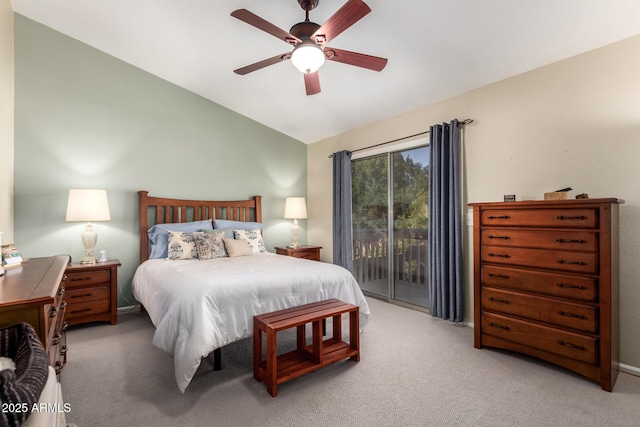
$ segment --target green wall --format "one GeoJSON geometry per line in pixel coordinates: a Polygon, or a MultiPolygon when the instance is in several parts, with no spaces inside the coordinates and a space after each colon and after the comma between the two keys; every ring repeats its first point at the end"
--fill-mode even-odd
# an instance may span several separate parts
{"type": "MultiPolygon", "coordinates": [[[[107,189],[112,220],[94,224],[99,237],[96,251],[106,249],[110,258],[119,258],[122,264],[119,274],[119,306],[133,304],[129,285],[139,262],[137,207],[137,190],[148,190],[151,196],[226,200],[245,199],[257,194],[263,195],[263,218],[266,248],[291,243],[290,222],[283,218],[284,198],[290,196],[306,196],[306,145],[168,82],[15,13],[15,145],[14,186],[15,244],[26,258],[68,253],[77,261],[85,253],[79,237],[85,224],[65,222],[67,196],[69,188],[102,188],[107,189]]],[[[306,242],[306,222],[301,220],[302,242],[306,242]]]]}

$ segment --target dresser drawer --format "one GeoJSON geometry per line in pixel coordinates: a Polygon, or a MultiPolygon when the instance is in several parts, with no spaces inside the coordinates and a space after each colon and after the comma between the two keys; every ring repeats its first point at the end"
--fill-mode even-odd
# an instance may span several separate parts
{"type": "Polygon", "coordinates": [[[562,327],[590,333],[597,333],[598,309],[593,306],[565,302],[548,298],[514,292],[488,288],[484,288],[482,294],[483,308],[488,311],[493,311],[513,315],[562,327]]]}
{"type": "Polygon", "coordinates": [[[98,300],[110,300],[110,286],[98,286],[96,287],[92,287],[73,289],[67,290],[65,298],[69,304],[74,305],[83,302],[98,300]]]}
{"type": "Polygon", "coordinates": [[[556,231],[536,230],[521,230],[505,228],[488,228],[481,231],[481,240],[483,245],[514,247],[523,247],[573,251],[596,252],[598,247],[597,232],[581,231],[566,231],[560,230],[556,231]]]}
{"type": "Polygon", "coordinates": [[[69,322],[69,324],[74,324],[73,319],[86,316],[108,313],[110,310],[110,302],[107,298],[107,300],[103,300],[89,301],[76,304],[69,304],[66,313],[65,317],[69,322]]]}
{"type": "Polygon", "coordinates": [[[482,270],[482,285],[511,289],[583,301],[597,301],[597,296],[598,282],[595,278],[583,277],[572,275],[542,272],[531,270],[503,267],[483,264],[481,268],[482,270]]]}
{"type": "Polygon", "coordinates": [[[482,312],[482,333],[545,351],[593,365],[598,364],[598,339],[593,337],[561,330],[512,318],[491,313],[482,312]]]}
{"type": "Polygon", "coordinates": [[[596,228],[598,224],[597,209],[488,209],[481,212],[481,226],[513,226],[579,228],[596,228]]]}
{"type": "Polygon", "coordinates": [[[594,274],[598,272],[598,256],[594,253],[574,252],[545,250],[539,249],[517,248],[490,246],[485,246],[482,251],[481,258],[482,262],[524,266],[584,273],[594,274]]]}
{"type": "Polygon", "coordinates": [[[91,285],[104,283],[108,283],[111,281],[111,277],[110,270],[106,269],[90,271],[66,272],[67,277],[66,284],[67,288],[73,288],[87,285],[91,285]]]}

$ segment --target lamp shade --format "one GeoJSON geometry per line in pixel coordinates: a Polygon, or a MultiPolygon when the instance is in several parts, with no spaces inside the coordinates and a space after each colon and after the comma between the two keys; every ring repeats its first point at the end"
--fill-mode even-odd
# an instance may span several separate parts
{"type": "Polygon", "coordinates": [[[291,60],[294,66],[303,73],[312,73],[317,71],[325,62],[325,55],[321,48],[314,44],[302,44],[294,49],[292,53],[291,60]]]}
{"type": "Polygon", "coordinates": [[[106,190],[94,189],[70,189],[69,193],[66,217],[67,222],[79,221],[84,222],[111,221],[106,190]]]}
{"type": "Polygon", "coordinates": [[[307,219],[307,212],[305,198],[303,197],[290,197],[285,199],[285,211],[284,216],[288,219],[307,219]]]}

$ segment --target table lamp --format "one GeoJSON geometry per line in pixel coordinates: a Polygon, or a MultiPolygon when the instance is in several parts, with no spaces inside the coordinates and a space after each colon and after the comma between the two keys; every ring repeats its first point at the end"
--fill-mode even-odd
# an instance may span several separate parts
{"type": "Polygon", "coordinates": [[[93,229],[92,222],[101,221],[111,221],[106,190],[94,189],[70,189],[69,194],[66,218],[66,222],[87,222],[86,228],[81,235],[82,242],[85,248],[86,254],[79,263],[83,264],[96,264],[96,258],[92,255],[97,242],[97,234],[93,229]]]}
{"type": "Polygon", "coordinates": [[[292,232],[293,238],[293,242],[288,246],[291,248],[297,248],[300,246],[298,242],[299,228],[298,219],[307,219],[307,212],[305,198],[303,197],[290,197],[285,199],[285,211],[284,216],[288,219],[293,219],[292,232]]]}

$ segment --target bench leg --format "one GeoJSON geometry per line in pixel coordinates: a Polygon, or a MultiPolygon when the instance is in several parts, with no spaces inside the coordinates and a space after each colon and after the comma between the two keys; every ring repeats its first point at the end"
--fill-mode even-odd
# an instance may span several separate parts
{"type": "Polygon", "coordinates": [[[277,333],[272,329],[268,328],[266,332],[266,374],[264,379],[267,389],[267,390],[272,397],[277,397],[277,333]]]}
{"type": "Polygon", "coordinates": [[[360,354],[359,350],[360,346],[359,338],[360,340],[359,331],[359,310],[355,310],[350,312],[349,326],[350,328],[349,330],[350,348],[354,349],[358,351],[356,355],[350,357],[350,359],[359,362],[360,360],[360,354]]]}
{"type": "Polygon", "coordinates": [[[257,323],[254,319],[253,345],[253,371],[254,379],[260,382],[262,378],[259,374],[259,369],[262,362],[262,330],[258,328],[257,323]]]}

